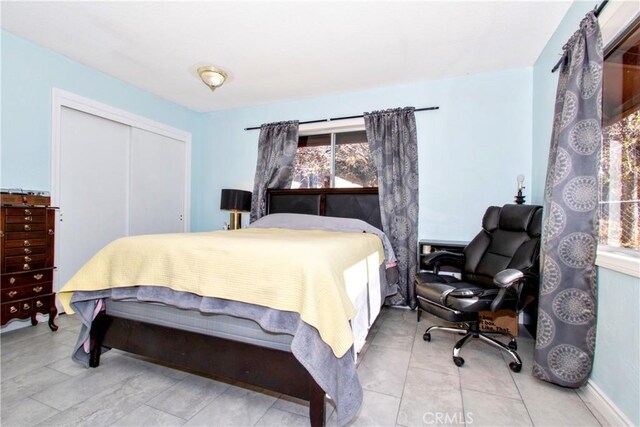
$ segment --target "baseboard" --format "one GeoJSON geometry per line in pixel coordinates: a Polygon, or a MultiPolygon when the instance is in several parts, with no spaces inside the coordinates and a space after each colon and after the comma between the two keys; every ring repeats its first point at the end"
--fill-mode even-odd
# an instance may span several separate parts
{"type": "Polygon", "coordinates": [[[596,384],[589,380],[586,385],[580,389],[580,392],[583,396],[583,400],[587,401],[592,404],[594,408],[605,418],[609,425],[614,426],[634,426],[632,422],[608,397],[596,384]]]}

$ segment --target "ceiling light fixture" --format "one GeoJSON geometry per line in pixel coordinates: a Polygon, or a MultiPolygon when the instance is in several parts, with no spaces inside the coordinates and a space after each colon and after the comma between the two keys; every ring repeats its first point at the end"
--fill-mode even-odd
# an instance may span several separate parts
{"type": "Polygon", "coordinates": [[[205,66],[197,69],[197,73],[205,84],[213,91],[224,83],[228,76],[225,72],[215,67],[211,66],[205,66]]]}

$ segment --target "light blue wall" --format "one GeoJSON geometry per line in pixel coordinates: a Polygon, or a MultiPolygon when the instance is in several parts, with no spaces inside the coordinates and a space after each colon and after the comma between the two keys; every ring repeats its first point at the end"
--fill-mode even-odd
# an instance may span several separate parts
{"type": "Polygon", "coordinates": [[[194,172],[193,193],[203,201],[195,210],[193,230],[219,229],[229,216],[218,209],[220,188],[230,187],[251,190],[255,169],[259,131],[243,131],[245,127],[255,126],[266,122],[297,119],[301,121],[357,114],[378,109],[408,106],[420,107],[439,106],[441,110],[416,113],[419,150],[420,184],[420,238],[469,240],[478,232],[486,206],[511,203],[516,192],[516,176],[523,173],[528,181],[531,176],[531,141],[532,71],[530,67],[488,74],[483,74],[311,99],[211,113],[206,132],[207,143],[194,150],[194,163],[198,162],[194,172]]]}
{"type": "Polygon", "coordinates": [[[640,352],[640,280],[627,275],[599,267],[598,312],[595,362],[591,376],[591,380],[617,405],[636,426],[640,424],[640,374],[639,370],[640,352]]]}
{"type": "Polygon", "coordinates": [[[255,167],[258,131],[243,131],[245,127],[272,121],[292,119],[305,120],[356,114],[377,109],[411,105],[418,107],[438,105],[440,111],[416,113],[420,149],[421,196],[420,237],[467,240],[477,232],[481,216],[487,205],[509,203],[515,192],[515,177],[520,174],[531,177],[531,69],[520,69],[367,91],[204,114],[193,112],[2,30],[2,107],[1,186],[50,190],[51,120],[51,88],[56,87],[191,132],[193,136],[192,177],[192,231],[218,229],[229,216],[218,209],[220,188],[231,187],[251,189],[255,167]]]}
{"type": "Polygon", "coordinates": [[[0,187],[16,187],[50,191],[51,121],[51,92],[54,87],[146,117],[192,133],[193,145],[203,144],[202,133],[203,125],[206,115],[194,112],[74,61],[3,30],[1,34],[2,52],[2,96],[1,166],[0,187]]]}
{"type": "MultiPolygon", "coordinates": [[[[638,279],[599,267],[598,272],[598,313],[597,342],[591,379],[622,412],[636,425],[640,425],[640,414],[638,410],[640,373],[640,352],[639,348],[640,284],[638,279]]],[[[544,186],[552,127],[558,73],[549,72],[559,59],[562,47],[576,30],[587,12],[593,8],[594,4],[590,2],[575,1],[536,62],[533,69],[533,142],[532,163],[534,179],[533,202],[542,204],[544,196],[544,186]]]]}

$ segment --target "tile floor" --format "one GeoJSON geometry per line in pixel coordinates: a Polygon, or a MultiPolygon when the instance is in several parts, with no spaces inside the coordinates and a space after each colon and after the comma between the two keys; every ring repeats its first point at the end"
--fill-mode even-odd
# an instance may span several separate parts
{"type": "MultiPolygon", "coordinates": [[[[111,351],[103,355],[99,369],[86,369],[72,362],[70,356],[80,325],[75,318],[62,315],[58,321],[60,329],[52,334],[45,323],[0,335],[1,383],[1,426],[62,426],[73,425],[96,426],[106,425],[123,426],[275,426],[308,425],[308,406],[302,402],[273,393],[206,378],[149,362],[142,358],[117,351],[111,351]]],[[[473,340],[461,351],[466,363],[461,369],[452,364],[450,352],[457,336],[446,332],[435,332],[430,343],[422,341],[423,330],[438,320],[427,315],[418,323],[414,312],[400,309],[385,309],[374,325],[359,360],[358,372],[364,391],[364,403],[352,425],[369,426],[466,425],[470,426],[525,425],[548,426],[591,426],[606,425],[606,421],[575,391],[554,386],[534,379],[530,373],[534,340],[521,337],[518,344],[525,368],[518,374],[510,372],[507,358],[498,350],[473,340]]],[[[335,415],[329,402],[329,425],[335,425],[335,415]]]]}

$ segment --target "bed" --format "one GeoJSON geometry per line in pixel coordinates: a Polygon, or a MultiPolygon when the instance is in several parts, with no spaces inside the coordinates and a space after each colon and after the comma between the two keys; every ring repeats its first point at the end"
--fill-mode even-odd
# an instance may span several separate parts
{"type": "MultiPolygon", "coordinates": [[[[99,366],[101,353],[109,348],[115,348],[201,373],[235,380],[305,400],[310,402],[310,421],[313,426],[325,425],[325,388],[337,403],[338,424],[344,424],[355,414],[362,400],[362,392],[355,369],[355,359],[384,299],[393,289],[387,278],[385,266],[392,265],[393,256],[387,241],[383,251],[384,262],[373,271],[374,261],[365,263],[367,282],[364,286],[345,286],[345,294],[333,301],[345,301],[345,295],[357,309],[355,314],[349,312],[349,302],[344,302],[346,309],[330,307],[331,315],[316,313],[312,317],[303,310],[288,310],[289,306],[268,307],[258,304],[244,291],[240,299],[197,295],[157,286],[138,286],[73,293],[74,308],[85,324],[86,334],[81,333],[74,357],[86,355],[86,363],[93,368],[99,366]],[[353,335],[352,342],[344,341],[344,331],[340,332],[342,323],[325,325],[326,318],[338,317],[340,311],[345,311],[353,335]]],[[[334,222],[339,218],[353,218],[365,221],[362,225],[349,222],[350,231],[372,231],[362,227],[381,228],[377,189],[306,189],[302,190],[269,190],[268,197],[268,215],[261,227],[245,231],[224,232],[226,238],[271,232],[274,219],[277,223],[285,213],[324,216],[334,222]]],[[[319,249],[326,233],[316,231],[318,239],[315,256],[328,251],[319,249]]],[[[296,236],[296,230],[282,230],[285,240],[289,234],[296,236]]],[[[314,222],[310,217],[295,217],[303,223],[314,222]]],[[[323,295],[315,294],[305,299],[314,301],[323,295]]],[[[290,257],[303,251],[293,247],[290,257]]],[[[350,238],[362,240],[361,236],[348,233],[350,238]]],[[[381,235],[376,237],[380,246],[385,237],[381,235]]],[[[239,284],[245,278],[235,275],[239,284]]],[[[305,228],[304,224],[298,224],[295,228],[305,228]]]]}

